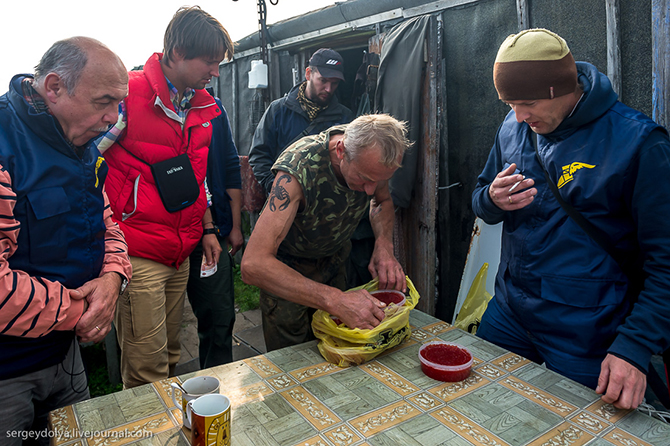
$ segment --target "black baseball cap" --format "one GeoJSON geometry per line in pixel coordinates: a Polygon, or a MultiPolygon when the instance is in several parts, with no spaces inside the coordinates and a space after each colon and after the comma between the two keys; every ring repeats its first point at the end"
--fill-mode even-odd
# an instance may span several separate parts
{"type": "Polygon", "coordinates": [[[309,61],[309,66],[315,67],[323,77],[330,78],[336,78],[344,80],[344,69],[343,60],[340,54],[336,51],[329,48],[321,48],[313,54],[309,61]]]}

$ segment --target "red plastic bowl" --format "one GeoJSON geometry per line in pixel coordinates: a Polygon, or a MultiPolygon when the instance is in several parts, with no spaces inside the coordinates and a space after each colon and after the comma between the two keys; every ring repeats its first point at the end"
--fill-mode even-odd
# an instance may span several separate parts
{"type": "Polygon", "coordinates": [[[384,302],[387,306],[393,303],[399,306],[403,306],[406,300],[405,296],[401,291],[393,290],[379,290],[370,292],[371,295],[382,302],[384,302]]]}
{"type": "Polygon", "coordinates": [[[469,376],[473,362],[473,358],[469,350],[456,344],[438,341],[435,341],[424,344],[419,350],[419,357],[421,364],[422,371],[429,377],[436,380],[448,382],[456,382],[464,380],[469,376]]]}

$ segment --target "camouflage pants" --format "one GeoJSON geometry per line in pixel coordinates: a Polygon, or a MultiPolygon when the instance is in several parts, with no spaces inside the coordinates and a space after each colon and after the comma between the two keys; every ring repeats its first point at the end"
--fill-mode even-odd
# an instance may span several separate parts
{"type": "MultiPolygon", "coordinates": [[[[316,310],[308,307],[285,300],[264,290],[260,290],[260,307],[262,314],[262,324],[267,350],[270,351],[302,343],[315,339],[311,327],[312,316],[316,310]]],[[[320,259],[290,258],[277,257],[283,262],[307,278],[342,290],[346,290],[346,282],[345,261],[349,254],[351,245],[347,244],[337,253],[330,257],[320,259]]]]}

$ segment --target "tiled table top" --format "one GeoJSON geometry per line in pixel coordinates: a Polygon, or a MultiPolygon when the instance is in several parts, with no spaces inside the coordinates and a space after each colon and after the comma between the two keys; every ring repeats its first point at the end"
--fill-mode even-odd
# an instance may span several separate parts
{"type": "MultiPolygon", "coordinates": [[[[181,381],[195,375],[211,375],[221,379],[221,392],[232,400],[232,446],[286,445],[324,446],[359,445],[488,445],[493,446],[516,445],[627,446],[670,445],[670,425],[636,411],[621,411],[603,403],[592,390],[414,309],[409,317],[413,336],[403,344],[358,367],[340,368],[324,361],[317,349],[316,341],[179,377],[181,381]],[[422,373],[418,357],[419,345],[437,338],[469,347],[476,359],[470,377],[461,383],[444,383],[430,379],[422,373]]],[[[50,418],[55,445],[189,445],[190,431],[181,427],[181,411],[172,403],[169,384],[174,378],[86,401],[52,412],[50,418]]]]}

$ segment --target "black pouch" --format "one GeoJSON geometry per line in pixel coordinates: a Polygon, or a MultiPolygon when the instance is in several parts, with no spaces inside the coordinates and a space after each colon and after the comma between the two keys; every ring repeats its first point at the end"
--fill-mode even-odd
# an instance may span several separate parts
{"type": "Polygon", "coordinates": [[[145,161],[129,151],[117,141],[118,145],[132,156],[150,167],[160,197],[166,210],[172,213],[183,209],[195,203],[199,196],[200,188],[194,173],[193,168],[187,154],[185,153],[169,159],[152,164],[145,161]]]}
{"type": "Polygon", "coordinates": [[[160,196],[165,208],[169,212],[176,212],[189,206],[195,203],[199,195],[200,187],[197,181],[190,161],[186,153],[160,162],[149,164],[160,196]]]}

